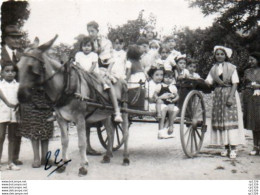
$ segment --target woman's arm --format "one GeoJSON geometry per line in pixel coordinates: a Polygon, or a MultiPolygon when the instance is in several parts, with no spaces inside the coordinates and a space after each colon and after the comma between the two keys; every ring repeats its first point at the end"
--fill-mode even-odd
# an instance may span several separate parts
{"type": "Polygon", "coordinates": [[[234,97],[237,87],[238,84],[236,83],[235,82],[232,86],[230,93],[228,97],[227,101],[226,105],[227,103],[227,106],[231,106],[233,102],[232,99],[234,97]]]}

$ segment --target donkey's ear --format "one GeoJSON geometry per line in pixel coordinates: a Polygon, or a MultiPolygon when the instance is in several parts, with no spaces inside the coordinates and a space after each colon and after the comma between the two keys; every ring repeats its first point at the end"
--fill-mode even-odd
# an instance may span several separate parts
{"type": "Polygon", "coordinates": [[[38,47],[38,49],[42,51],[43,52],[44,52],[51,48],[51,47],[55,41],[57,39],[58,35],[55,35],[55,37],[46,43],[38,47]]]}
{"type": "Polygon", "coordinates": [[[33,43],[28,46],[32,48],[37,48],[39,44],[39,38],[37,37],[36,36],[33,43]]]}

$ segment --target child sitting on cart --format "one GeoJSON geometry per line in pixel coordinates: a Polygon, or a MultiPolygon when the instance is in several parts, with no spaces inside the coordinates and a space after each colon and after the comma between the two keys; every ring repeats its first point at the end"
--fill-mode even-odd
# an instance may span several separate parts
{"type": "Polygon", "coordinates": [[[156,107],[157,115],[160,119],[159,124],[159,129],[158,138],[161,139],[170,138],[175,136],[173,136],[174,128],[174,121],[179,111],[178,107],[174,104],[178,101],[179,97],[176,86],[175,87],[176,82],[174,76],[174,72],[167,70],[169,71],[165,71],[164,77],[163,79],[163,83],[157,85],[154,94],[154,98],[156,101],[156,107]],[[168,112],[169,118],[169,126],[167,129],[165,120],[168,112]]]}
{"type": "Polygon", "coordinates": [[[201,79],[200,75],[197,73],[196,74],[197,66],[198,62],[195,60],[193,59],[192,58],[188,64],[187,68],[189,72],[189,74],[188,78],[193,79],[201,79]]]}

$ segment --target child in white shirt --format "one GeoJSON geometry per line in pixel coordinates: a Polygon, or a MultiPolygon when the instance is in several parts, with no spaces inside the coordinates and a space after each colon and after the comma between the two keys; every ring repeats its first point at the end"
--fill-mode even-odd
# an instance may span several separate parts
{"type": "Polygon", "coordinates": [[[1,162],[3,148],[3,144],[5,139],[6,131],[8,128],[8,142],[9,140],[8,149],[8,164],[7,169],[12,170],[20,170],[20,168],[14,164],[19,161],[21,165],[23,163],[17,159],[20,151],[21,137],[16,135],[18,129],[18,125],[14,108],[18,103],[17,92],[18,94],[19,83],[15,79],[16,73],[17,71],[14,65],[10,64],[2,66],[2,70],[1,75],[3,80],[0,83],[0,164],[1,162]]]}
{"type": "Polygon", "coordinates": [[[197,72],[196,74],[197,66],[197,61],[193,60],[188,64],[187,68],[189,72],[189,78],[194,79],[200,79],[201,78],[199,74],[197,72]]]}
{"type": "Polygon", "coordinates": [[[114,76],[120,79],[126,79],[126,69],[130,67],[127,67],[128,63],[127,62],[126,52],[123,50],[124,46],[124,39],[120,37],[116,37],[113,42],[113,52],[114,64],[111,71],[114,76]]]}

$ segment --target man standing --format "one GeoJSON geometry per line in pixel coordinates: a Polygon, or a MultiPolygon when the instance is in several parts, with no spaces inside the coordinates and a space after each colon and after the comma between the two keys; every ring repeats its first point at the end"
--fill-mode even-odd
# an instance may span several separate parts
{"type": "Polygon", "coordinates": [[[1,56],[1,64],[10,63],[10,62],[14,65],[18,64],[17,63],[20,59],[21,53],[18,51],[21,47],[21,38],[23,35],[20,31],[17,25],[7,25],[3,33],[3,42],[1,56]]]}
{"type": "MultiPolygon", "coordinates": [[[[20,60],[21,54],[18,50],[21,48],[21,38],[23,35],[20,31],[17,25],[7,25],[3,33],[3,42],[1,54],[1,66],[3,66],[7,64],[13,64],[15,67],[19,60],[20,60]]],[[[16,133],[12,133],[12,138],[10,139],[14,139],[13,151],[12,162],[16,165],[20,165],[24,164],[19,160],[20,147],[21,143],[21,137],[16,135],[16,133]]]]}

